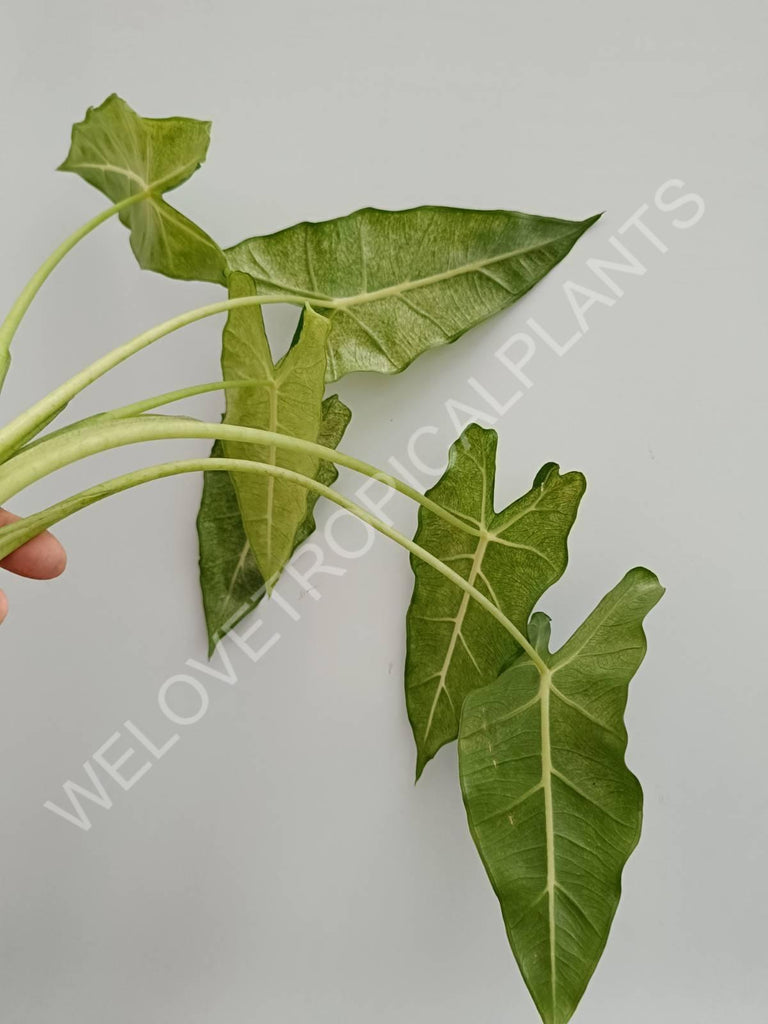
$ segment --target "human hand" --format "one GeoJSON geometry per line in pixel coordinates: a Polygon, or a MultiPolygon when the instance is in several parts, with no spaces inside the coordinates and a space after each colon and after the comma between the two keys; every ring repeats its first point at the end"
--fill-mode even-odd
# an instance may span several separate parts
{"type": "MultiPolygon", "coordinates": [[[[0,562],[0,567],[18,575],[34,579],[51,579],[60,575],[66,567],[66,554],[62,546],[51,534],[46,532],[32,539],[0,562]]],[[[0,508],[0,527],[10,524],[20,518],[5,510],[0,508]]],[[[0,623],[4,620],[8,610],[8,603],[5,594],[0,590],[0,623]]]]}

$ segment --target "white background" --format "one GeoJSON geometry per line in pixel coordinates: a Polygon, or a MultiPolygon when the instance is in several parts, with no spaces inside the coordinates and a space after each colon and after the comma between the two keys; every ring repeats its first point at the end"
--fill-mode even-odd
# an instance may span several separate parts
{"type": "MultiPolygon", "coordinates": [[[[765,569],[765,7],[757,2],[615,3],[409,2],[69,2],[4,4],[0,37],[0,296],[5,307],[52,246],[103,206],[103,198],[74,177],[52,173],[67,152],[69,125],[115,90],[145,116],[183,114],[215,121],[210,159],[173,201],[223,243],[371,205],[400,208],[423,203],[512,208],[573,219],[607,211],[561,266],[517,306],[452,346],[424,356],[399,378],[349,377],[338,389],[355,414],[343,448],[379,464],[404,454],[411,431],[425,424],[440,427],[422,452],[439,462],[456,432],[443,406],[449,397],[472,403],[471,375],[503,397],[515,389],[493,352],[532,316],[562,342],[576,328],[563,283],[595,284],[586,259],[611,255],[609,237],[645,202],[649,224],[669,247],[663,256],[635,231],[623,239],[647,265],[646,276],[623,278],[624,297],[588,312],[589,333],[561,360],[542,344],[528,367],[534,386],[500,423],[499,505],[525,490],[543,461],[584,470],[590,485],[572,540],[569,573],[544,601],[561,641],[630,566],[643,563],[656,570],[669,592],[648,622],[650,653],[631,689],[629,761],[647,793],[644,836],[625,873],[625,891],[609,943],[576,1018],[597,1024],[761,1019],[766,1002],[765,569]],[[686,231],[652,206],[655,190],[673,177],[705,198],[706,216],[686,231]]],[[[93,829],[83,832],[43,809],[127,718],[158,740],[169,732],[155,701],[162,682],[206,654],[196,575],[195,516],[201,482],[187,477],[138,490],[61,524],[71,568],[51,585],[4,579],[12,610],[0,637],[3,713],[0,717],[0,1017],[5,1024],[228,1024],[533,1022],[538,1018],[507,947],[498,909],[466,830],[453,749],[445,749],[413,787],[414,753],[403,701],[404,617],[411,585],[406,555],[382,539],[341,578],[322,578],[318,603],[282,584],[303,617],[292,623],[276,605],[262,606],[260,636],[283,635],[258,666],[235,652],[238,687],[209,680],[210,712],[127,794],[111,784],[112,810],[92,809],[93,829]]],[[[180,284],[137,271],[121,226],[114,221],[84,242],[50,280],[20,332],[2,411],[5,419],[109,348],[155,322],[219,296],[214,286],[180,284]]],[[[218,376],[218,322],[209,321],[171,337],[110,375],[71,409],[81,414],[218,376]]],[[[125,468],[208,446],[185,444],[91,460],[26,493],[13,507],[26,512],[125,468]]],[[[278,350],[286,344],[291,316],[270,313],[278,350]]],[[[189,407],[216,419],[221,401],[213,395],[189,407]]],[[[410,532],[415,513],[399,503],[394,516],[410,532]]]]}

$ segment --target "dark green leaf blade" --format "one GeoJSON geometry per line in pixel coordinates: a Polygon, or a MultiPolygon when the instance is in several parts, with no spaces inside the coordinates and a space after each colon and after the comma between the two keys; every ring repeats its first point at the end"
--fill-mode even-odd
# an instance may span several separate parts
{"type": "MultiPolygon", "coordinates": [[[[482,529],[482,537],[473,537],[421,508],[415,541],[454,569],[488,597],[523,631],[538,599],[564,572],[567,562],[567,541],[586,483],[580,473],[559,474],[558,467],[549,463],[538,473],[531,491],[499,513],[494,512],[493,496],[496,467],[497,433],[472,423],[452,447],[446,473],[427,494],[434,501],[482,529]]],[[[407,708],[417,747],[417,778],[440,747],[456,738],[462,704],[470,690],[487,685],[520,650],[502,626],[430,566],[412,558],[415,585],[407,619],[407,650],[405,680],[407,708]]]]}
{"type": "Polygon", "coordinates": [[[460,780],[471,832],[499,900],[512,950],[545,1024],[566,1024],[573,1014],[602,953],[619,900],[622,869],[640,837],[643,791],[624,761],[627,735],[623,719],[629,684],[646,653],[643,619],[664,593],[654,573],[638,567],[627,574],[557,653],[548,654],[548,617],[538,614],[532,618],[530,636],[549,670],[544,673],[524,654],[493,683],[468,695],[463,708],[459,741],[460,780]]]}
{"type": "MultiPolygon", "coordinates": [[[[273,364],[259,305],[231,308],[223,333],[222,368],[224,380],[259,380],[259,385],[227,390],[225,423],[269,430],[315,443],[321,426],[325,368],[325,346],[329,325],[325,318],[309,309],[304,312],[300,339],[277,364],[273,364]]],[[[296,531],[306,515],[308,491],[299,485],[269,476],[234,474],[233,479],[243,522],[260,572],[270,588],[293,550],[296,531]]],[[[258,461],[287,468],[311,478],[316,475],[319,459],[303,452],[280,450],[274,446],[225,442],[223,446],[226,457],[258,461]]],[[[256,296],[255,284],[248,275],[234,272],[229,280],[231,299],[256,296]]]]}
{"type": "Polygon", "coordinates": [[[264,290],[285,295],[288,301],[308,301],[331,319],[327,380],[336,380],[350,372],[364,370],[392,373],[405,369],[422,351],[454,341],[471,328],[514,303],[551,270],[598,217],[578,222],[505,211],[476,211],[445,207],[427,206],[396,212],[367,208],[337,219],[316,223],[305,222],[271,235],[248,239],[225,251],[229,268],[248,272],[264,290]],[[328,309],[331,300],[342,304],[328,309]]]}
{"type": "Polygon", "coordinates": [[[210,139],[210,123],[181,117],[154,119],[140,117],[117,95],[113,94],[98,107],[88,109],[84,120],[73,126],[71,148],[66,159],[58,169],[76,173],[116,203],[138,194],[146,197],[119,212],[120,219],[130,230],[131,247],[141,267],[181,279],[225,283],[226,267],[224,255],[216,243],[202,230],[164,201],[163,194],[177,187],[189,178],[205,159],[210,139]]]}
{"type": "MultiPolygon", "coordinates": [[[[258,568],[245,532],[232,478],[227,472],[205,473],[202,499],[197,521],[200,555],[200,575],[210,654],[224,635],[256,607],[266,592],[265,581],[258,568]]],[[[351,418],[351,412],[337,396],[333,394],[323,402],[323,419],[317,443],[330,448],[337,448],[351,418]]],[[[306,514],[296,534],[294,550],[315,531],[314,508],[319,495],[313,493],[308,498],[306,514]]],[[[321,462],[315,477],[323,484],[331,486],[339,474],[333,463],[321,462]]],[[[221,457],[224,452],[220,442],[215,442],[212,457],[221,457]]]]}

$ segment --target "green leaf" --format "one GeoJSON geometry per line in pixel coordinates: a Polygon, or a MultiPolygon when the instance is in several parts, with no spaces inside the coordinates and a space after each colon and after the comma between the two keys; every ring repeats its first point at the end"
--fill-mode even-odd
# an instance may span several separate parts
{"type": "Polygon", "coordinates": [[[116,203],[137,195],[145,197],[119,212],[120,219],[130,230],[131,247],[141,267],[176,278],[225,283],[226,267],[223,253],[208,235],[163,200],[163,194],[179,186],[189,178],[205,159],[210,139],[210,123],[181,117],[150,119],[141,117],[114,93],[97,108],[89,108],[83,121],[73,126],[70,152],[58,170],[75,172],[116,203]]]}
{"type": "Polygon", "coordinates": [[[627,735],[623,719],[629,683],[647,651],[642,621],[664,593],[656,577],[645,568],[631,570],[557,653],[548,654],[549,621],[539,613],[531,621],[530,637],[549,670],[541,672],[528,656],[521,656],[497,681],[468,695],[463,708],[459,741],[460,779],[471,832],[501,906],[509,940],[525,980],[545,1024],[564,1024],[571,1018],[602,953],[620,896],[622,869],[640,837],[643,791],[624,761],[627,735]]]}
{"type": "MultiPolygon", "coordinates": [[[[231,309],[223,332],[222,367],[224,380],[263,380],[258,386],[234,389],[227,392],[225,423],[268,430],[315,442],[321,425],[325,364],[325,346],[329,325],[325,318],[310,310],[305,310],[300,341],[277,364],[273,364],[260,306],[252,305],[231,309]]],[[[307,514],[307,490],[289,481],[249,474],[232,474],[244,526],[260,572],[270,589],[293,551],[296,531],[307,514]]],[[[263,462],[291,469],[308,477],[315,477],[319,462],[317,458],[300,451],[279,451],[275,446],[224,442],[225,457],[263,462]]],[[[255,284],[248,275],[234,272],[229,279],[231,299],[256,295],[255,284]]]]}
{"type": "Polygon", "coordinates": [[[225,251],[229,268],[248,272],[264,290],[285,295],[287,301],[309,302],[331,319],[327,380],[336,380],[350,372],[364,370],[393,373],[403,370],[423,351],[454,341],[471,328],[514,303],[553,268],[598,217],[577,222],[504,211],[476,211],[431,206],[396,212],[366,208],[344,217],[319,223],[304,222],[271,235],[248,239],[225,251]]]}
{"type": "MultiPolygon", "coordinates": [[[[205,474],[201,506],[197,521],[200,551],[200,578],[211,655],[221,638],[256,607],[266,592],[265,581],[258,568],[245,532],[232,478],[228,473],[218,472],[205,474]]],[[[323,417],[317,440],[324,447],[337,448],[351,418],[351,411],[333,394],[322,403],[323,417]]],[[[315,531],[314,509],[318,494],[309,494],[305,517],[296,533],[294,550],[315,531]]],[[[339,475],[335,465],[321,461],[315,478],[330,487],[339,475]]],[[[221,457],[223,453],[221,442],[215,442],[212,457],[221,457]]]]}
{"type": "MultiPolygon", "coordinates": [[[[471,536],[421,508],[415,541],[462,575],[501,609],[523,632],[537,600],[564,572],[567,562],[567,539],[586,485],[581,473],[560,474],[557,466],[548,463],[538,474],[530,492],[497,514],[494,509],[497,433],[472,423],[452,447],[447,470],[427,496],[479,529],[480,536],[471,536]]],[[[440,747],[457,737],[462,704],[467,693],[490,682],[521,649],[499,623],[430,566],[412,558],[415,585],[407,619],[407,650],[405,680],[407,708],[417,747],[417,778],[440,747]]]]}

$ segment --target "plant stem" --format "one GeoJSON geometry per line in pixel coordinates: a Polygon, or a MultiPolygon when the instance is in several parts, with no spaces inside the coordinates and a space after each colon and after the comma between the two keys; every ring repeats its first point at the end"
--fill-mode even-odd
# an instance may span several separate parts
{"type": "Polygon", "coordinates": [[[331,448],[288,435],[225,423],[209,423],[187,418],[167,416],[143,416],[87,425],[68,431],[52,440],[45,439],[17,454],[0,468],[0,505],[37,481],[61,468],[94,454],[139,442],[170,439],[214,439],[274,446],[283,450],[298,451],[352,470],[379,481],[418,503],[449,524],[475,536],[482,536],[482,530],[445,509],[409,485],[372,465],[331,448]]]}
{"type": "Polygon", "coordinates": [[[399,545],[411,554],[429,565],[467,594],[504,627],[543,674],[548,672],[548,667],[522,631],[504,615],[496,605],[461,576],[435,556],[340,493],[316,480],[280,466],[243,460],[206,458],[185,460],[162,464],[126,474],[80,493],[37,514],[0,529],[0,559],[39,533],[77,511],[114,494],[153,480],[185,473],[203,471],[256,472],[287,480],[327,498],[399,545]]]}
{"type": "Polygon", "coordinates": [[[5,459],[46,425],[79,393],[110,370],[131,356],[178,329],[206,318],[238,307],[287,302],[286,297],[281,295],[263,295],[224,300],[189,311],[152,328],[113,350],[91,364],[13,420],[0,431],[0,461],[5,459]]]}
{"type": "Polygon", "coordinates": [[[38,269],[28,282],[14,303],[0,327],[0,390],[1,390],[10,365],[10,347],[17,329],[30,305],[43,284],[54,269],[75,245],[97,227],[127,207],[145,198],[144,192],[129,197],[99,213],[62,242],[38,269]]]}
{"type": "Polygon", "coordinates": [[[263,380],[253,379],[218,381],[184,388],[168,392],[114,409],[93,415],[72,423],[55,431],[37,438],[18,450],[17,455],[77,429],[95,424],[137,416],[169,404],[202,394],[220,390],[236,389],[242,387],[252,387],[263,384],[263,380]]]}

